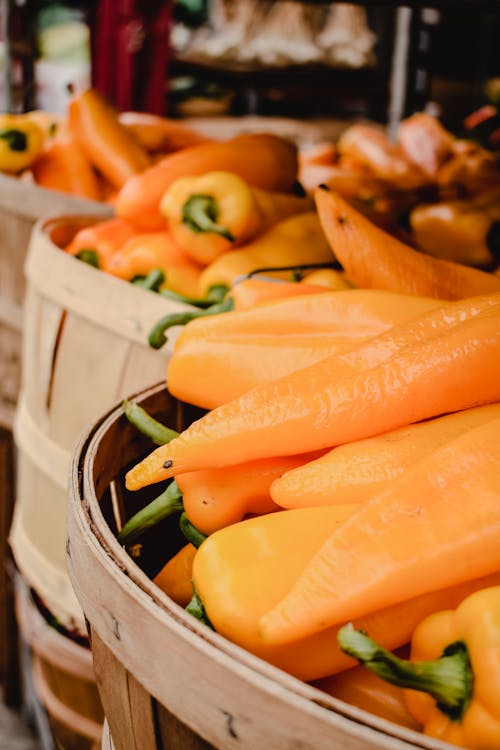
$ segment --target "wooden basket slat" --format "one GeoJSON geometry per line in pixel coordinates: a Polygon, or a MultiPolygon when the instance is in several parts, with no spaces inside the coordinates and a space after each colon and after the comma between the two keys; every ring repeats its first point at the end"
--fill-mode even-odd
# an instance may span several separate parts
{"type": "Polygon", "coordinates": [[[21,338],[22,306],[25,293],[24,264],[33,227],[38,220],[51,215],[71,214],[109,216],[112,210],[109,206],[55,191],[49,190],[0,173],[0,359],[3,363],[0,373],[0,423],[11,427],[14,416],[15,404],[21,385],[21,338]]]}
{"type": "Polygon", "coordinates": [[[115,750],[142,750],[148,747],[154,746],[156,730],[151,698],[140,684],[128,673],[109,649],[108,650],[95,631],[92,631],[92,651],[96,668],[96,675],[102,702],[106,715],[112,715],[120,718],[115,723],[115,729],[113,743],[115,750]],[[132,715],[139,707],[143,718],[140,726],[134,725],[132,715]]]}
{"type": "Polygon", "coordinates": [[[65,533],[65,506],[71,450],[86,425],[130,392],[142,389],[148,382],[165,378],[166,365],[174,339],[160,351],[150,349],[146,335],[156,320],[169,312],[185,310],[187,306],[134,286],[95,269],[66,254],[62,249],[78,229],[100,218],[88,214],[47,219],[34,224],[25,266],[27,282],[24,313],[22,389],[15,420],[15,438],[24,474],[18,481],[18,504],[22,506],[16,514],[11,535],[15,559],[22,573],[64,623],[84,629],[83,616],[68,580],[64,557],[65,533]]]}

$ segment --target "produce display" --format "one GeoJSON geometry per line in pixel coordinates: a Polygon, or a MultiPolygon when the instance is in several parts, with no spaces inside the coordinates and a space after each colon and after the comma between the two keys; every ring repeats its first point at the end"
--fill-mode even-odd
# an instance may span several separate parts
{"type": "Polygon", "coordinates": [[[126,416],[156,447],[127,471],[124,490],[132,493],[151,486],[150,501],[124,522],[117,539],[140,564],[148,529],[176,514],[186,543],[153,579],[178,604],[226,638],[301,680],[398,724],[471,750],[499,750],[500,732],[494,686],[500,678],[496,621],[500,598],[500,276],[499,269],[500,171],[495,151],[447,132],[435,119],[420,113],[401,123],[395,144],[377,127],[361,124],[347,128],[338,142],[304,150],[278,136],[257,132],[213,142],[163,118],[130,113],[119,115],[92,90],[74,98],[55,135],[30,112],[24,121],[4,122],[0,168],[17,175],[27,169],[41,186],[73,191],[114,205],[116,215],[78,230],[63,250],[100,270],[190,306],[159,320],[148,336],[152,348],[162,347],[175,326],[178,334],[167,366],[166,387],[175,398],[204,412],[180,433],[156,421],[132,401],[124,403],[126,416]],[[383,679],[368,674],[358,661],[383,679]]]}
{"type": "Polygon", "coordinates": [[[305,292],[252,301],[250,305],[207,306],[186,319],[163,320],[163,330],[183,322],[167,368],[166,385],[173,395],[206,411],[181,433],[162,426],[131,401],[124,409],[129,420],[158,446],[126,472],[126,489],[132,492],[158,484],[158,496],[126,521],[117,538],[139,562],[149,528],[175,513],[187,542],[153,580],[182,607],[228,639],[281,669],[334,695],[399,724],[462,747],[493,750],[500,744],[500,726],[485,674],[493,685],[499,674],[494,619],[500,596],[498,463],[500,458],[500,277],[494,273],[418,251],[376,225],[330,186],[314,189],[313,196],[320,227],[351,286],[331,290],[306,281],[256,280],[269,287],[305,287],[305,292]],[[357,660],[380,676],[367,677],[357,660]]]}

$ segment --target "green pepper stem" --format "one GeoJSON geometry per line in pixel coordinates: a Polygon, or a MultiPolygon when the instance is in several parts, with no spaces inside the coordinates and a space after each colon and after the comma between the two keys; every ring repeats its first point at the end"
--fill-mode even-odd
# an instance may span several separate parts
{"type": "Polygon", "coordinates": [[[185,611],[212,629],[214,629],[212,624],[207,616],[205,608],[201,599],[195,589],[193,596],[191,600],[185,608],[185,611]]]}
{"type": "Polygon", "coordinates": [[[437,707],[452,720],[461,720],[472,696],[473,674],[468,651],[464,641],[457,641],[446,647],[439,658],[431,661],[411,662],[397,657],[374,641],[361,631],[349,624],[340,628],[337,637],[340,648],[383,679],[394,685],[428,693],[436,700],[437,707]]]}
{"type": "Polygon", "coordinates": [[[194,547],[198,548],[207,537],[194,526],[190,521],[186,513],[183,511],[180,516],[179,521],[180,529],[187,541],[191,543],[194,547]]]}
{"type": "Polygon", "coordinates": [[[82,248],[76,255],[77,259],[90,265],[96,268],[100,268],[99,256],[97,252],[93,249],[87,248],[82,248]]]}
{"type": "Polygon", "coordinates": [[[178,437],[179,433],[163,424],[151,416],[141,407],[137,404],[127,400],[123,400],[122,405],[126,418],[142,433],[150,438],[156,445],[163,445],[178,437]]]}
{"type": "Polygon", "coordinates": [[[175,481],[172,481],[163,493],[138,512],[127,521],[117,536],[118,541],[124,546],[128,546],[134,543],[139,538],[150,528],[154,526],[164,519],[176,513],[181,513],[183,509],[182,495],[175,481]]]}
{"type": "Polygon", "coordinates": [[[198,194],[190,196],[184,204],[182,208],[182,220],[184,224],[196,234],[205,233],[217,234],[231,242],[235,240],[234,236],[227,227],[218,224],[217,222],[219,211],[217,203],[213,196],[198,194]]]}
{"type": "Polygon", "coordinates": [[[227,312],[233,309],[235,303],[229,298],[220,303],[214,304],[207,309],[194,312],[186,312],[172,313],[158,320],[151,330],[148,336],[148,340],[149,344],[152,348],[159,349],[166,343],[167,339],[165,335],[165,331],[172,327],[184,325],[195,319],[206,316],[227,312]]]}
{"type": "Polygon", "coordinates": [[[210,288],[206,297],[202,298],[195,298],[183,295],[168,289],[161,290],[160,294],[170,299],[192,305],[204,309],[211,307],[215,303],[219,303],[223,301],[228,291],[228,287],[224,285],[217,285],[210,288]]]}
{"type": "Polygon", "coordinates": [[[163,270],[159,268],[154,268],[145,276],[140,276],[134,277],[131,281],[132,284],[151,291],[158,291],[160,284],[164,282],[165,278],[163,270]]]}
{"type": "Polygon", "coordinates": [[[28,140],[27,136],[23,131],[13,128],[5,128],[0,130],[0,139],[4,140],[10,150],[16,152],[23,152],[27,150],[28,146],[28,140]]]}

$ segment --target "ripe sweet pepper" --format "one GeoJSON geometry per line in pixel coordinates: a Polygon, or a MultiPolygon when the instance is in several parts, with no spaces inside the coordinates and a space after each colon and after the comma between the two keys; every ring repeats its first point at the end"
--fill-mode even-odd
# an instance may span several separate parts
{"type": "Polygon", "coordinates": [[[0,119],[0,171],[14,174],[31,166],[36,157],[42,150],[45,140],[45,135],[41,127],[32,119],[26,115],[18,114],[1,114],[0,119]]]}
{"type": "Polygon", "coordinates": [[[401,660],[375,643],[371,638],[348,625],[338,632],[340,647],[378,675],[396,685],[406,688],[406,706],[421,725],[425,734],[470,750],[497,750],[500,745],[500,705],[499,701],[500,681],[499,651],[500,637],[500,586],[491,586],[472,593],[454,610],[442,610],[427,617],[417,626],[412,636],[411,661],[401,660]]]}
{"type": "Polygon", "coordinates": [[[252,186],[236,173],[225,171],[211,171],[203,175],[182,177],[170,185],[162,198],[160,209],[176,241],[198,263],[207,265],[228,250],[247,241],[268,229],[271,225],[292,215],[313,210],[312,198],[261,190],[252,186]]]}

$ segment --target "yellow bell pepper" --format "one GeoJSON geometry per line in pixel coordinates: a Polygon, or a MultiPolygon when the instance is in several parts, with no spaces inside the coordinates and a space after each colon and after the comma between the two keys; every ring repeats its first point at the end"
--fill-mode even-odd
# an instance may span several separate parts
{"type": "MultiPolygon", "coordinates": [[[[205,539],[196,552],[193,563],[193,584],[212,626],[220,634],[259,657],[303,680],[320,679],[356,665],[355,661],[342,652],[337,642],[337,625],[285,644],[271,644],[264,641],[259,632],[259,621],[262,615],[285,594],[303,570],[306,564],[324,542],[353,512],[352,504],[274,512],[234,523],[213,533],[205,539]]],[[[496,574],[421,596],[372,613],[356,621],[356,626],[374,634],[389,648],[397,648],[408,642],[417,624],[426,616],[441,609],[443,605],[454,607],[472,591],[490,585],[497,585],[500,575],[496,574]]]]}
{"type": "MultiPolygon", "coordinates": [[[[200,297],[205,297],[213,286],[225,286],[229,289],[238,277],[263,269],[297,266],[318,263],[332,263],[335,258],[325,236],[316,213],[309,211],[283,220],[273,226],[257,238],[238,249],[230,251],[220,256],[201,273],[198,290],[200,297]]],[[[288,269],[277,276],[289,280],[291,273],[288,269]]]]}
{"type": "Polygon", "coordinates": [[[314,206],[311,198],[288,194],[274,193],[253,187],[237,174],[225,171],[213,171],[200,176],[188,176],[178,179],[168,188],[161,201],[160,209],[176,241],[196,262],[207,265],[228,250],[247,241],[263,232],[273,224],[292,215],[312,210],[314,206]]]}
{"type": "Polygon", "coordinates": [[[500,201],[490,206],[482,206],[472,201],[462,200],[423,205],[414,208],[410,215],[410,222],[414,238],[418,246],[427,253],[433,256],[458,263],[487,268],[497,264],[500,253],[500,201]]]}
{"type": "Polygon", "coordinates": [[[379,646],[366,635],[348,625],[339,631],[338,637],[341,647],[371,670],[393,684],[406,688],[405,699],[409,711],[418,720],[424,734],[470,750],[497,750],[500,746],[500,586],[491,586],[468,595],[455,610],[443,610],[426,617],[416,628],[412,637],[410,661],[400,659],[379,646]]]}
{"type": "Polygon", "coordinates": [[[0,171],[14,174],[31,166],[35,159],[42,150],[45,140],[45,135],[41,127],[27,115],[19,114],[2,114],[0,118],[0,171]]]}

